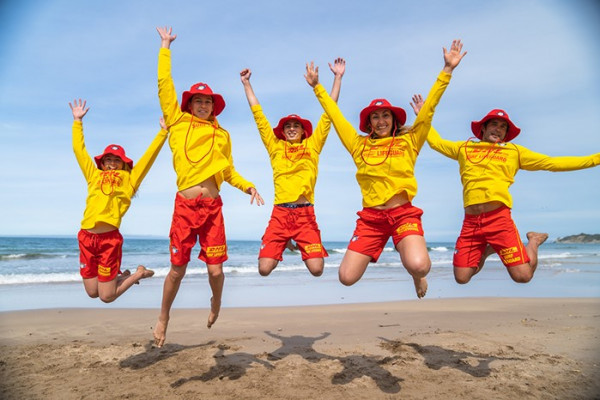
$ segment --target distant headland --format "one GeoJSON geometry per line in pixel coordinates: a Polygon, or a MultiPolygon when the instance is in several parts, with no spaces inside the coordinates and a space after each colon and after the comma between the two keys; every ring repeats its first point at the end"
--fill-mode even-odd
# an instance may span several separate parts
{"type": "Polygon", "coordinates": [[[558,238],[554,241],[557,243],[600,243],[600,234],[589,234],[581,233],[581,234],[566,236],[567,237],[558,238]]]}

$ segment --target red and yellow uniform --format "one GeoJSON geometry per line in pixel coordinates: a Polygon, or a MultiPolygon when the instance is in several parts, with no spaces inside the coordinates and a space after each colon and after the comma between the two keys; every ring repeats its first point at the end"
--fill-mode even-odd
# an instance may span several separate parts
{"type": "Polygon", "coordinates": [[[178,190],[183,190],[198,184],[214,176],[218,187],[225,181],[244,192],[254,185],[246,180],[235,170],[231,153],[231,140],[228,132],[220,126],[215,117],[212,121],[201,120],[189,113],[181,111],[171,73],[171,54],[169,49],[161,48],[159,53],[158,64],[158,91],[161,108],[170,133],[169,143],[173,156],[173,164],[177,177],[177,184],[178,190]]]}
{"type": "Polygon", "coordinates": [[[88,194],[83,218],[81,222],[80,245],[84,245],[80,254],[80,261],[82,265],[81,273],[84,278],[89,278],[97,276],[99,281],[111,281],[117,274],[120,267],[122,238],[118,231],[122,218],[130,206],[132,198],[154,162],[167,137],[167,132],[161,129],[147,150],[130,172],[125,170],[100,170],[87,152],[84,141],[82,121],[74,121],[72,130],[73,134],[73,148],[76,158],[88,185],[88,194]],[[100,222],[108,223],[118,230],[98,235],[84,231],[93,228],[100,222]],[[102,238],[110,240],[113,250],[103,249],[102,238]],[[86,249],[85,242],[90,246],[86,249]]]}
{"type": "Polygon", "coordinates": [[[338,106],[327,93],[323,86],[319,84],[315,86],[314,91],[324,110],[331,120],[343,145],[351,155],[357,168],[356,178],[361,190],[362,196],[363,211],[358,213],[360,218],[357,222],[357,226],[348,248],[357,252],[371,256],[374,263],[391,235],[395,245],[406,235],[423,235],[420,218],[422,211],[409,203],[400,210],[377,210],[372,208],[384,204],[394,196],[403,192],[411,202],[417,192],[417,184],[414,174],[414,168],[417,157],[427,137],[435,109],[451,78],[451,74],[441,71],[411,129],[403,135],[376,139],[358,134],[354,127],[343,116],[338,106]]]}
{"type": "Polygon", "coordinates": [[[269,155],[273,172],[275,204],[268,226],[263,236],[259,258],[273,258],[282,261],[282,256],[286,243],[291,239],[295,240],[302,254],[302,260],[329,256],[322,245],[320,233],[314,213],[314,191],[317,178],[319,157],[331,128],[331,123],[328,117],[323,114],[312,134],[298,143],[293,143],[277,138],[260,105],[253,105],[251,109],[262,140],[269,155]],[[277,205],[296,202],[302,195],[312,204],[302,207],[285,207],[277,205]]]}
{"type": "Polygon", "coordinates": [[[364,207],[372,207],[384,204],[393,196],[405,191],[409,200],[413,199],[417,191],[417,184],[414,174],[414,168],[417,156],[427,137],[435,109],[451,78],[450,74],[441,71],[414,123],[412,129],[406,134],[400,136],[375,139],[359,135],[351,124],[344,118],[338,106],[329,96],[323,86],[319,84],[314,88],[315,94],[332,122],[344,146],[351,155],[357,168],[356,178],[361,190],[364,207]]]}
{"type": "Polygon", "coordinates": [[[507,209],[502,211],[487,213],[477,216],[466,216],[462,231],[457,243],[457,253],[455,253],[455,267],[477,267],[480,257],[487,243],[491,244],[507,266],[523,264],[529,261],[526,254],[521,251],[522,244],[511,217],[512,199],[509,190],[519,169],[531,171],[543,170],[550,171],[569,171],[593,167],[600,164],[600,153],[587,156],[576,156],[554,157],[534,152],[522,146],[510,142],[492,143],[477,140],[453,141],[442,139],[435,129],[431,128],[427,140],[431,148],[450,158],[458,161],[463,189],[463,207],[495,201],[503,203],[507,209]],[[473,237],[473,226],[490,225],[492,220],[499,220],[494,224],[501,224],[502,228],[492,230],[500,232],[510,231],[512,239],[500,238],[495,241],[490,237],[491,233],[480,233],[478,237],[473,237]],[[493,218],[485,223],[481,221],[493,214],[493,218]],[[476,250],[466,249],[472,243],[476,250]]]}
{"type": "MultiPolygon", "coordinates": [[[[245,192],[254,185],[242,177],[234,168],[232,156],[230,134],[220,126],[216,118],[209,120],[202,120],[187,112],[183,112],[179,105],[171,73],[171,51],[166,48],[160,48],[158,60],[158,91],[161,108],[170,133],[169,143],[173,156],[173,164],[177,177],[177,186],[179,191],[195,186],[214,176],[218,190],[224,181],[245,192]]],[[[175,265],[183,265],[189,262],[190,251],[200,230],[211,227],[211,235],[199,235],[202,252],[199,258],[210,264],[218,264],[227,261],[226,242],[222,212],[222,204],[220,198],[210,202],[192,200],[186,201],[180,195],[176,195],[175,206],[170,236],[171,262],[175,265]],[[203,215],[188,219],[190,213],[199,213],[203,215]]]]}

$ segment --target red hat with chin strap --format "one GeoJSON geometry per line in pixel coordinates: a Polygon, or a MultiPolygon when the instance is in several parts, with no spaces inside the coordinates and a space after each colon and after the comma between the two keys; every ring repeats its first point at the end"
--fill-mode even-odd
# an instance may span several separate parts
{"type": "Polygon", "coordinates": [[[504,110],[500,109],[494,109],[487,114],[482,120],[478,121],[472,121],[471,126],[472,132],[478,139],[482,140],[482,132],[481,128],[486,122],[492,119],[500,119],[507,122],[508,126],[508,130],[503,142],[508,142],[518,136],[520,132],[520,128],[517,127],[509,118],[508,114],[504,110]]]}
{"type": "Polygon", "coordinates": [[[278,124],[273,130],[276,137],[282,140],[286,140],[283,130],[283,128],[288,121],[293,120],[297,120],[302,126],[304,130],[304,134],[305,138],[309,138],[312,134],[312,125],[310,121],[303,119],[299,116],[295,114],[291,114],[281,119],[278,124]]]}
{"type": "Polygon", "coordinates": [[[206,95],[211,97],[213,101],[213,112],[214,116],[218,116],[222,112],[225,107],[225,102],[223,98],[220,94],[213,93],[212,89],[205,83],[200,82],[191,86],[189,90],[182,93],[181,110],[183,112],[189,112],[188,103],[193,96],[197,94],[206,95]]]}
{"type": "Polygon", "coordinates": [[[107,146],[102,154],[94,157],[96,164],[99,169],[102,169],[102,158],[109,154],[114,155],[118,157],[131,168],[133,168],[133,161],[126,156],[123,148],[120,145],[112,144],[107,146]]]}
{"type": "Polygon", "coordinates": [[[395,107],[391,105],[389,101],[385,99],[375,99],[365,108],[360,112],[360,122],[359,129],[366,133],[370,133],[369,128],[370,123],[369,120],[369,115],[374,111],[382,109],[389,109],[394,115],[398,124],[401,126],[405,124],[406,120],[406,114],[405,110],[399,107],[395,107]]]}

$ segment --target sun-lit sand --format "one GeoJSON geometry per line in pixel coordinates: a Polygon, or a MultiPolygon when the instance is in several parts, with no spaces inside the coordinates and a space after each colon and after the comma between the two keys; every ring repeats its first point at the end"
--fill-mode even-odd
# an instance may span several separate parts
{"type": "Polygon", "coordinates": [[[468,298],[325,306],[222,309],[218,320],[210,330],[205,327],[209,309],[177,309],[173,311],[165,345],[161,349],[152,347],[152,333],[158,310],[141,309],[71,309],[25,311],[0,313],[0,399],[170,399],[418,399],[594,399],[600,396],[600,298],[578,299],[468,298]]]}

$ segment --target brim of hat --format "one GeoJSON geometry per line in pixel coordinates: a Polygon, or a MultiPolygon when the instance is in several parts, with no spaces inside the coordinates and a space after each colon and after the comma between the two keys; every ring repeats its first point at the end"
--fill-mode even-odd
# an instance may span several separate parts
{"type": "Polygon", "coordinates": [[[126,164],[132,169],[133,167],[133,161],[127,157],[122,157],[121,155],[108,151],[100,155],[95,156],[94,159],[98,169],[102,169],[102,158],[107,155],[109,154],[114,155],[120,158],[126,164]]]}
{"type": "Polygon", "coordinates": [[[381,109],[387,109],[391,110],[400,126],[404,125],[406,121],[406,114],[405,110],[399,107],[387,106],[370,106],[363,109],[360,113],[360,122],[359,129],[363,132],[371,134],[371,132],[368,127],[369,127],[369,115],[374,111],[381,109]]]}
{"type": "MultiPolygon", "coordinates": [[[[484,123],[491,119],[499,117],[496,116],[490,117],[485,116],[482,120],[478,121],[471,121],[471,128],[472,132],[478,140],[482,140],[483,138],[481,129],[484,123]]],[[[499,118],[507,122],[509,127],[506,135],[503,142],[508,142],[512,140],[517,137],[520,133],[520,129],[514,125],[510,119],[499,118]]]]}
{"type": "Polygon", "coordinates": [[[291,120],[296,120],[300,122],[303,127],[304,131],[304,137],[305,139],[309,138],[312,134],[312,124],[307,120],[300,118],[289,118],[285,117],[280,120],[278,125],[273,129],[274,134],[278,139],[283,140],[287,140],[285,136],[283,131],[283,127],[285,123],[291,120]]]}
{"type": "MultiPolygon", "coordinates": [[[[212,97],[213,101],[213,113],[216,117],[225,109],[226,104],[222,96],[218,94],[213,94],[207,95],[212,97]]],[[[189,112],[188,103],[193,95],[198,94],[203,94],[201,93],[192,93],[189,91],[185,91],[182,95],[182,99],[181,103],[180,108],[182,112],[189,112]]]]}

